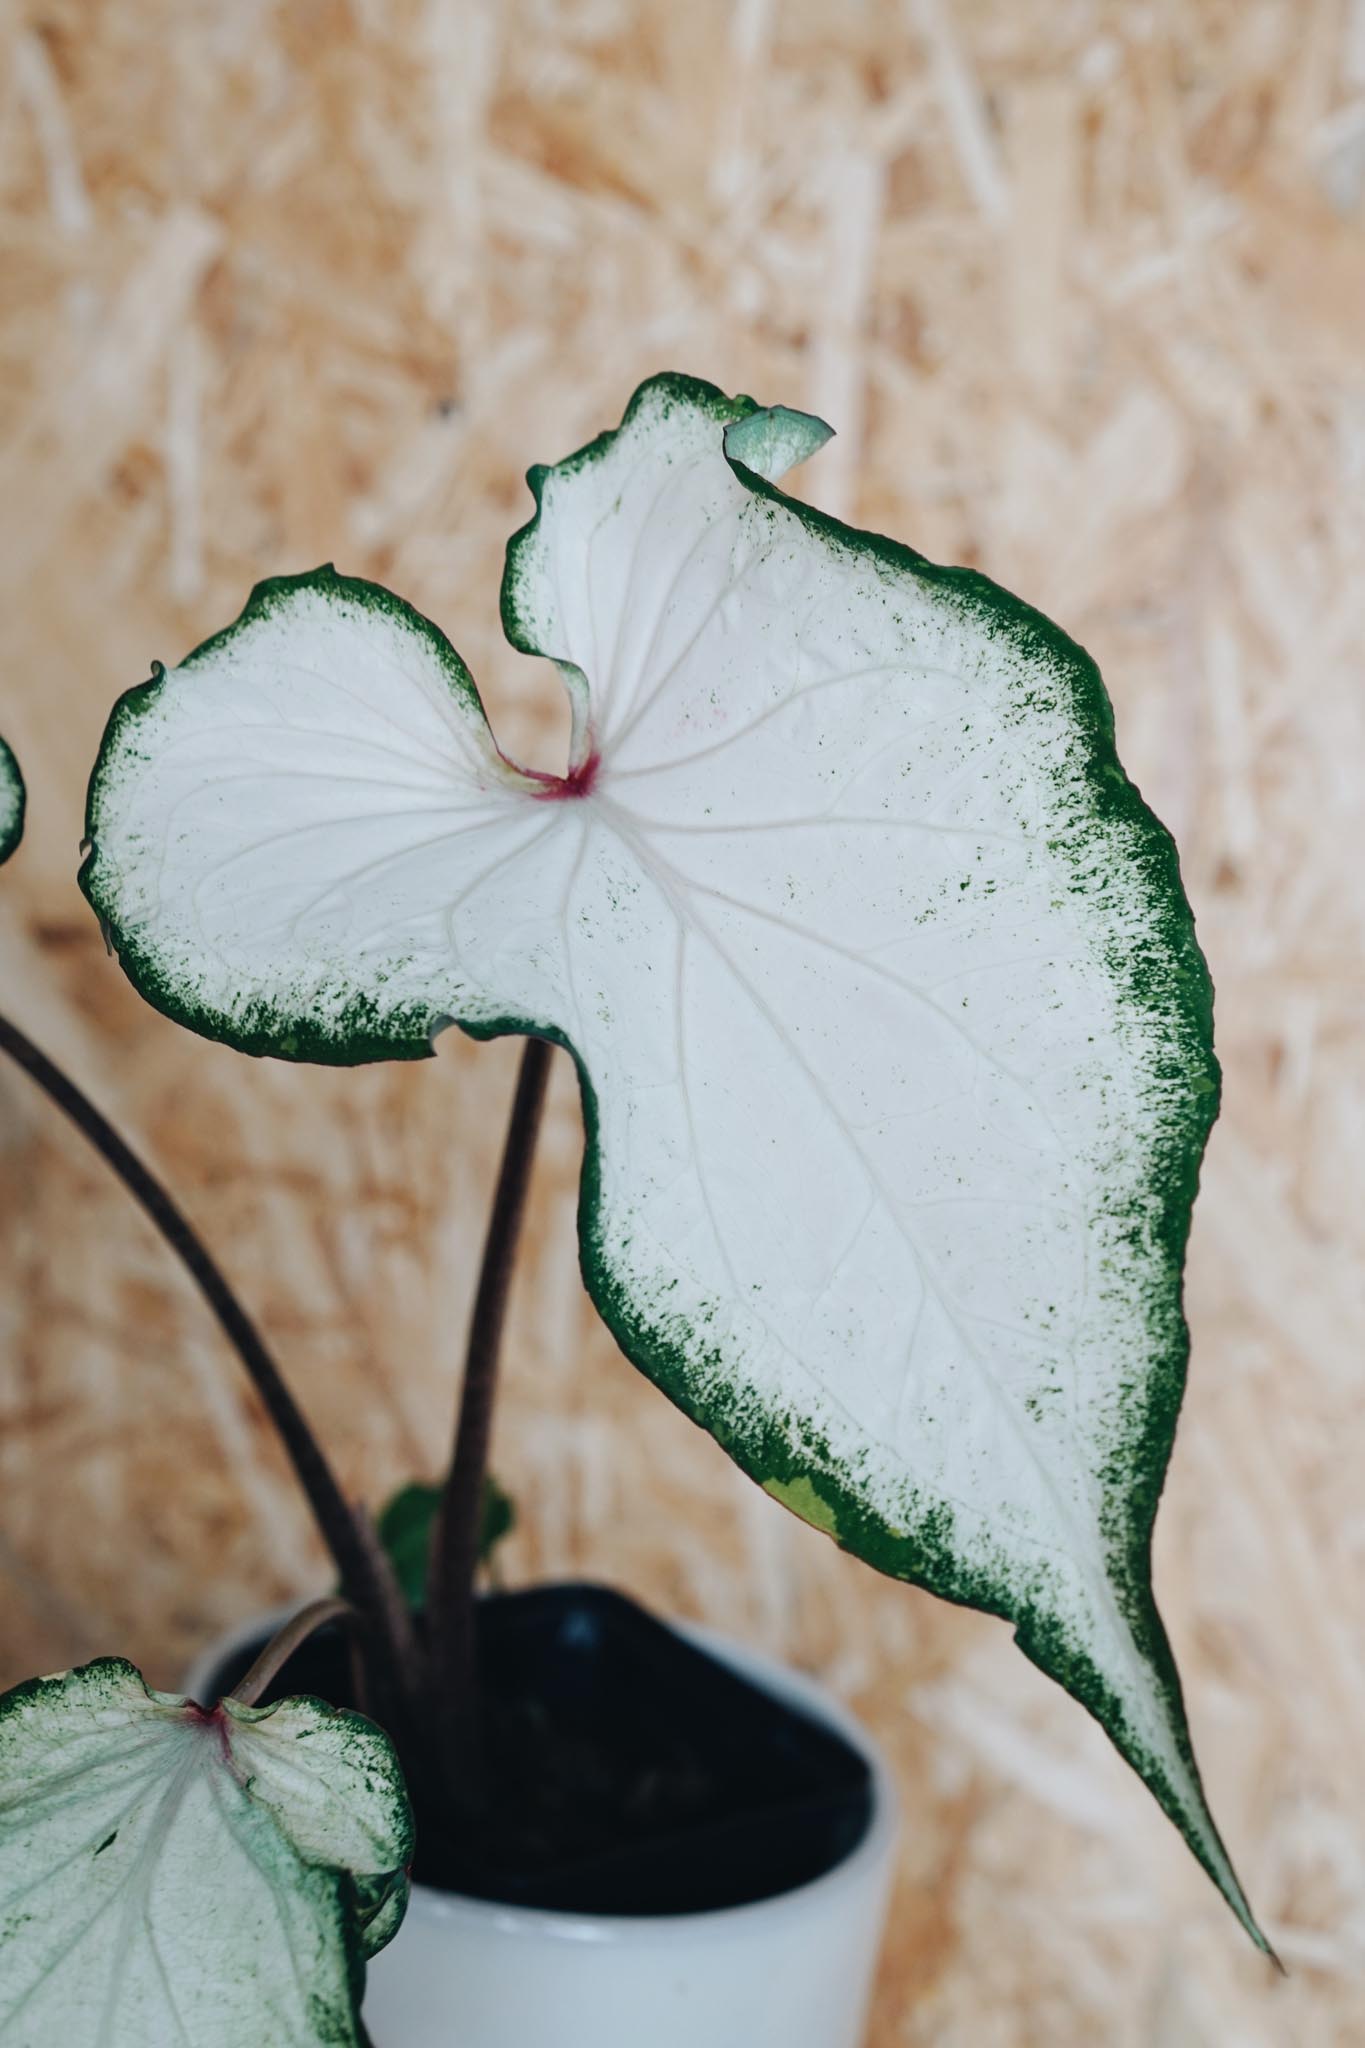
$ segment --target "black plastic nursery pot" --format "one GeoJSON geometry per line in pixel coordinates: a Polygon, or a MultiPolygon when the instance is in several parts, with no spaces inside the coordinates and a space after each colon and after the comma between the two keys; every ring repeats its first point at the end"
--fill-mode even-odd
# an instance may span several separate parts
{"type": "MultiPolygon", "coordinates": [[[[438,1890],[516,1906],[598,1915],[651,1916],[708,1912],[772,1898],[827,1874],[854,1853],[871,1825],[875,1792],[867,1759],[834,1729],[772,1694],[620,1593],[587,1583],[485,1595],[478,1617],[488,1803],[485,1815],[446,1840],[426,1829],[419,1809],[415,1878],[438,1890]]],[[[343,1706],[351,1703],[350,1661],[343,1636],[333,1629],[308,1640],[263,1699],[307,1692],[343,1706]]],[[[266,1631],[222,1660],[214,1689],[229,1691],[267,1638],[266,1631]]]]}

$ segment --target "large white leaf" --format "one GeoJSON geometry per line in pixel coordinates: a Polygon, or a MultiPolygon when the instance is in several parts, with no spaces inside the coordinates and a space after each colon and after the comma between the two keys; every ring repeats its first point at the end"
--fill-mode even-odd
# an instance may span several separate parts
{"type": "Polygon", "coordinates": [[[0,2043],[11,2048],[345,2048],[364,2040],[357,2020],[366,1960],[396,1932],[406,1899],[413,1830],[401,1775],[386,1736],[360,1717],[302,1698],[255,1710],[226,1701],[210,1712],[146,1687],[133,1665],[106,1658],[58,1677],[33,1680],[0,1698],[0,2043]]]}
{"type": "Polygon", "coordinates": [[[517,771],[495,749],[467,671],[437,630],[387,594],[327,572],[260,586],[236,626],[121,701],[93,781],[86,888],[137,985],[172,1016],[250,1051],[338,1061],[421,1054],[449,1018],[473,1032],[536,1031],[570,1046],[581,1070],[588,1132],[581,1221],[586,1281],[623,1348],[780,1500],[880,1568],[1011,1619],[1026,1653],[1081,1698],[1144,1777],[1249,1927],[1253,1924],[1200,1792],[1173,1662],[1150,1592],[1149,1538],[1184,1381],[1181,1264],[1202,1147],[1217,1101],[1210,991],[1170,842],[1116,762],[1109,705],[1093,663],[1050,623],[973,572],[946,570],[790,501],[768,479],[819,445],[827,429],[681,378],[660,378],[638,391],[620,429],[531,480],[539,509],[508,549],[503,621],[516,646],[556,658],[575,702],[573,758],[562,780],[517,771]]]}
{"type": "Polygon", "coordinates": [[[0,865],[14,853],[22,837],[25,809],[25,788],[17,760],[7,743],[0,737],[0,865]]]}

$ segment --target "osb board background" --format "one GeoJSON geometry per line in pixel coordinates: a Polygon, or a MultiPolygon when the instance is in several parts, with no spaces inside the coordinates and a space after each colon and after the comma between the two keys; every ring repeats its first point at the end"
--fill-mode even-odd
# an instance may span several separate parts
{"type": "MultiPolygon", "coordinates": [[[[1126,761],[1177,836],[1217,985],[1227,1096],[1195,1228],[1190,1288],[1195,1370],[1160,1528],[1159,1579],[1216,1808],[1291,1976],[1275,1981],[1094,1727],[1017,1656],[1004,1628],[879,1581],[769,1504],[617,1356],[583,1301],[575,1266],[576,1101],[560,1063],[515,1315],[496,1460],[522,1508],[508,1574],[600,1574],[819,1670],[863,1712],[895,1757],[906,1811],[904,1866],[872,2027],[874,2048],[1319,2047],[1365,2040],[1365,1459],[1361,788],[1365,622],[1365,6],[1358,0],[1031,0],[489,0],[51,0],[1,9],[0,717],[31,778],[31,837],[0,888],[3,1003],[71,1065],[172,1181],[240,1280],[353,1487],[370,1499],[438,1462],[514,1053],[447,1038],[431,1066],[337,1074],[252,1063],[193,1041],[140,1006],[109,962],[72,882],[83,782],[111,696],[234,615],[253,578],[326,560],[390,583],[447,626],[481,679],[506,744],[552,761],[565,736],[556,682],[501,645],[495,602],[503,539],[529,508],[521,473],[613,421],[638,378],[667,365],[825,413],[840,430],[808,481],[823,505],[985,570],[1054,613],[1098,655],[1115,695],[1126,761]]],[[[228,1354],[159,1245],[30,1088],[0,1075],[3,1675],[120,1648],[166,1682],[216,1626],[325,1576],[306,1518],[228,1354]]]]}

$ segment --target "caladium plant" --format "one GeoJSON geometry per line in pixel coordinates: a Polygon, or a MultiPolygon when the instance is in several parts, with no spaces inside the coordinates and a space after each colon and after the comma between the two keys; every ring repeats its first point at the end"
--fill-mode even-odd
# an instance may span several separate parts
{"type": "Polygon", "coordinates": [[[182,2047],[359,2048],[365,2038],[357,2017],[366,1960],[389,1940],[404,1914],[413,1825],[403,1780],[388,1739],[370,1722],[306,1698],[257,1709],[227,1698],[210,1709],[148,1687],[132,1664],[108,1657],[57,1677],[36,1679],[0,1697],[0,2036],[9,2048],[116,2048],[134,2042],[182,2047]]]}
{"type": "Polygon", "coordinates": [[[249,1344],[238,1343],[293,1451],[402,1722],[402,1750],[429,1773],[436,1747],[457,1752],[443,1812],[459,1811],[461,1755],[478,1760],[470,1620],[498,1333],[551,1046],[574,1058],[587,1128],[579,1227],[585,1284],[623,1350],[782,1504],[882,1571],[1008,1619],[1024,1652],[1084,1703],[1150,1787],[1256,1942],[1265,1947],[1200,1788],[1173,1657],[1153,1598],[1149,1544],[1186,1373],[1181,1270],[1202,1149],[1219,1100],[1209,985],[1171,841],[1122,771],[1100,675],[1065,633],[975,572],[943,568],[784,495],[777,480],[829,437],[820,421],[671,375],[643,384],[618,428],[530,479],[536,514],[509,544],[501,607],[509,640],[559,667],[573,715],[565,773],[519,768],[496,744],[469,671],[439,629],[387,590],[325,569],[260,584],[235,623],[119,700],[91,780],[83,887],[134,985],[169,1017],[248,1053],[337,1064],[427,1056],[442,1028],[528,1039],[474,1313],[459,1426],[429,1555],[401,1562],[426,1611],[416,1630],[286,1396],[249,1344]]]}
{"type": "Polygon", "coordinates": [[[520,1030],[569,1047],[581,1076],[587,1134],[581,1241],[586,1284],[624,1349],[781,1501],[880,1568],[1011,1619],[1024,1651],[1089,1705],[1168,1810],[1237,1910],[1250,1919],[1199,1787],[1173,1662],[1150,1590],[1149,1540],[1185,1373],[1181,1267],[1200,1155],[1218,1100],[1209,988],[1170,840],[1121,771],[1106,692],[1090,659],[1048,621],[971,571],[945,570],[784,497],[774,480],[827,438],[821,422],[664,376],[637,391],[620,428],[530,479],[538,510],[508,548],[502,616],[513,644],[557,662],[573,703],[571,758],[562,778],[517,768],[497,747],[469,672],[440,631],[389,593],[327,570],[260,585],[235,625],[121,700],[92,781],[85,888],[141,992],[174,1017],[246,1051],[333,1062],[424,1056],[449,1021],[480,1037],[520,1030]]]}

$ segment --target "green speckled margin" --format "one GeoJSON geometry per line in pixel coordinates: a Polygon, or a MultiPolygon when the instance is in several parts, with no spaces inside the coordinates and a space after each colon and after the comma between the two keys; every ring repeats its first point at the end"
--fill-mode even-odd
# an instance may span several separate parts
{"type": "MultiPolygon", "coordinates": [[[[1123,824],[1131,858],[1144,872],[1153,909],[1161,906],[1144,949],[1116,961],[1134,1016],[1159,1015],[1168,1028],[1173,997],[1181,1052],[1169,1078],[1182,1113],[1171,1121],[1142,1231],[1163,1252],[1165,1348],[1152,1364],[1127,1429],[1135,1447],[1123,1468],[1101,1474],[1110,1503],[1109,1567],[1122,1611],[1162,1685],[1184,1760],[1202,1794],[1178,1672],[1152,1588],[1152,1535],[1187,1377],[1190,1338],[1183,1308],[1183,1268],[1202,1156],[1220,1102],[1221,1076],[1213,1045],[1213,989],[1183,887],[1175,842],[1126,775],[1116,753],[1113,710],[1097,666],[1088,654],[1049,619],[975,570],[935,565],[906,545],[850,526],[793,498],[728,455],[745,488],[794,512],[812,533],[937,589],[1023,653],[1042,656],[1069,684],[1076,727],[1089,740],[1086,775],[1094,822],[1123,824]]],[[[780,1419],[761,1424],[722,1390],[698,1397],[697,1335],[645,1316],[609,1270],[600,1223],[598,1113],[591,1083],[576,1053],[587,1136],[579,1212],[581,1260],[588,1293],[623,1351],[756,1481],[873,1567],[949,1600],[1009,1620],[1024,1654],[1086,1707],[1156,1797],[1262,1953],[1273,1954],[1236,1879],[1226,1887],[1165,1772],[1127,1730],[1125,1714],[1099,1670],[1039,1606],[1019,1608],[990,1577],[965,1569],[931,1518],[910,1536],[885,1524],[851,1491],[827,1445],[809,1439],[795,1446],[780,1419]]],[[[504,629],[511,643],[530,654],[554,655],[535,644],[518,611],[522,552],[540,524],[547,466],[527,472],[536,511],[509,542],[501,598],[504,629]]],[[[622,428],[654,391],[729,424],[759,409],[749,397],[730,398],[711,384],[667,373],[642,385],[629,400],[622,428]]],[[[561,473],[601,459],[616,437],[607,431],[554,467],[561,473]]],[[[476,1036],[520,1028],[511,1019],[476,1036]]],[[[1205,1826],[1223,1847],[1205,1801],[1205,1826]]]]}
{"type": "MultiPolygon", "coordinates": [[[[325,1028],[306,1010],[291,1012],[260,1002],[238,1023],[229,1027],[216,1011],[189,998],[151,947],[120,925],[100,859],[100,827],[102,791],[120,753],[137,749],[137,722],[164,685],[165,666],[154,662],[150,679],[125,691],[111,711],[88,786],[85,831],[87,850],[77,878],[129,980],[150,1005],[187,1029],[252,1056],[340,1066],[431,1057],[433,1035],[452,1020],[433,1016],[429,1006],[417,1005],[384,1015],[363,995],[353,1000],[340,1025],[325,1028]]],[[[434,623],[380,585],[338,574],[330,563],[309,572],[267,579],[255,585],[236,620],[198,645],[179,666],[190,670],[299,590],[312,590],[390,615],[428,640],[455,696],[462,696],[481,720],[487,721],[475,682],[457,651],[434,623]]]]}
{"type": "MultiPolygon", "coordinates": [[[[711,384],[680,373],[663,373],[643,382],[632,395],[618,428],[606,430],[555,465],[533,465],[525,475],[536,505],[531,518],[508,540],[500,598],[501,617],[505,636],[518,650],[540,658],[551,652],[540,648],[520,616],[517,602],[522,550],[540,524],[545,479],[552,473],[563,476],[588,467],[608,453],[620,431],[629,425],[644,404],[662,396],[662,418],[676,404],[712,417],[720,428],[764,410],[752,398],[743,395],[731,398],[711,384]]],[[[757,481],[752,472],[738,471],[747,483],[757,481]]]]}
{"type": "Polygon", "coordinates": [[[15,852],[23,836],[26,811],[26,789],[17,759],[4,739],[0,737],[0,865],[4,864],[15,852]]]}
{"type": "MultiPolygon", "coordinates": [[[[245,1728],[281,1713],[305,1712],[312,1725],[293,1736],[297,1742],[325,1726],[341,1729],[346,1747],[357,1749],[368,1798],[382,1800],[388,1812],[394,1869],[372,1874],[316,1859],[290,1840],[288,1818],[252,1791],[254,1780],[247,1778],[241,1788],[304,1873],[313,1911],[337,1938],[338,1983],[309,1988],[309,2017],[319,2048],[363,2048],[368,2039],[359,2018],[368,1961],[394,1937],[405,1914],[415,1839],[411,1809],[398,1760],[387,1735],[365,1716],[309,1696],[298,1696],[259,1709],[223,1703],[230,1720],[245,1728]]],[[[30,1679],[0,1695],[0,1777],[4,1777],[8,1751],[44,1737],[24,1724],[42,1720],[46,1707],[69,1714],[74,1707],[89,1729],[97,1727],[106,1706],[117,1720],[144,1698],[151,1713],[184,1714],[185,1700],[149,1687],[137,1667],[124,1658],[104,1657],[62,1673],[30,1679]]],[[[216,1978],[208,1988],[220,2005],[242,2000],[242,2025],[258,2028],[267,2017],[252,1957],[246,1956],[237,1979],[216,1978]]],[[[62,1963],[64,1989],[69,1988],[74,2013],[84,1997],[79,1982],[67,1984],[77,1962],[70,1956],[62,1963]]],[[[0,1912],[14,1911],[16,1932],[28,1918],[21,1895],[0,1912]]],[[[216,1883],[205,1905],[225,1905],[216,1883]]],[[[118,1830],[92,1852],[97,1858],[115,1839],[118,1830]]],[[[42,1876],[34,1874],[35,1896],[42,1876]]]]}

